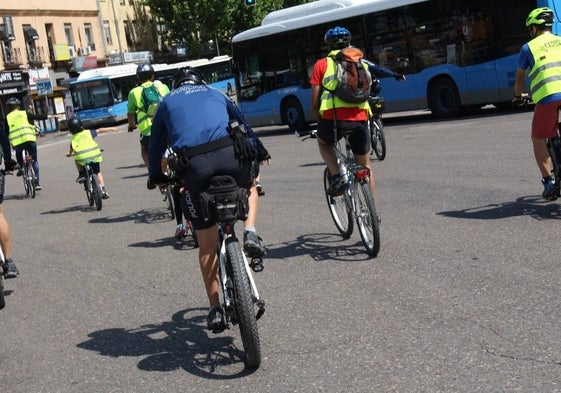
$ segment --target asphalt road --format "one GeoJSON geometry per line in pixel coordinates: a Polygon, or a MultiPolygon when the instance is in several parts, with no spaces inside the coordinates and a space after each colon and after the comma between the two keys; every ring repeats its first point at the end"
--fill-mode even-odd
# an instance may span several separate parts
{"type": "Polygon", "coordinates": [[[137,133],[128,134],[123,125],[118,133],[99,135],[98,140],[104,149],[102,168],[111,197],[99,212],[88,207],[71,159],[65,157],[69,137],[63,133],[40,140],[39,157],[43,189],[35,200],[25,199],[20,178],[9,177],[4,205],[11,225],[14,255],[22,276],[6,283],[7,307],[0,312],[0,392],[12,392],[457,392],[561,392],[561,302],[559,258],[560,203],[542,201],[539,173],[532,155],[529,134],[531,112],[490,112],[448,121],[436,121],[424,116],[394,117],[386,121],[388,153],[384,162],[373,161],[377,184],[377,209],[381,217],[382,248],[377,259],[367,259],[357,232],[346,241],[337,235],[322,194],[322,166],[315,140],[302,141],[282,128],[263,128],[258,131],[273,157],[272,165],[263,169],[262,180],[266,194],[261,200],[258,229],[268,249],[265,270],[254,277],[268,308],[259,324],[263,357],[262,366],[255,372],[246,371],[241,360],[242,346],[237,329],[214,336],[205,330],[207,305],[195,251],[189,241],[178,243],[172,238],[176,224],[167,217],[159,192],[146,190],[146,169],[141,167],[137,133]]]}

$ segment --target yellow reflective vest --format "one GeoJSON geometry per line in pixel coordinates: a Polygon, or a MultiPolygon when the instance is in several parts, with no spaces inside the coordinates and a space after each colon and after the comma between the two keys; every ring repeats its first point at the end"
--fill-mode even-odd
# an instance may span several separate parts
{"type": "MultiPolygon", "coordinates": [[[[147,81],[131,90],[128,96],[128,100],[133,100],[136,111],[137,126],[141,134],[145,136],[150,136],[151,133],[152,117],[142,110],[142,92],[144,87],[147,87],[155,83],[160,93],[161,97],[163,97],[169,93],[169,88],[163,83],[159,81],[151,82],[152,81],[147,81]]],[[[130,103],[129,106],[130,109],[130,103]]]]}
{"type": "Polygon", "coordinates": [[[545,33],[540,35],[528,42],[529,49],[533,56],[535,63],[529,73],[531,95],[534,102],[540,102],[543,98],[556,93],[561,93],[561,37],[549,33],[545,33]]]}
{"type": "MultiPolygon", "coordinates": [[[[326,87],[322,91],[319,110],[321,116],[327,110],[345,107],[354,107],[366,110],[369,110],[369,105],[367,101],[359,104],[348,103],[340,99],[328,90],[335,90],[338,84],[336,76],[337,72],[337,65],[334,59],[335,55],[341,50],[332,50],[327,57],[327,68],[322,81],[322,86],[326,87]]],[[[365,64],[362,64],[366,70],[369,67],[365,64]]]]}
{"type": "Polygon", "coordinates": [[[88,162],[101,162],[102,158],[101,151],[97,142],[95,142],[90,130],[84,130],[72,135],[71,140],[71,145],[74,152],[74,158],[77,163],[83,166],[88,162]]]}
{"type": "Polygon", "coordinates": [[[26,111],[17,109],[9,113],[6,117],[9,129],[9,139],[11,144],[15,147],[23,143],[31,141],[36,142],[35,126],[28,121],[26,111]]]}

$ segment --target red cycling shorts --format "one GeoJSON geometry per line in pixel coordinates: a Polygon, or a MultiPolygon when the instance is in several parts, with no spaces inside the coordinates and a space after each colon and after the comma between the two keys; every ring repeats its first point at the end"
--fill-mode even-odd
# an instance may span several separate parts
{"type": "Polygon", "coordinates": [[[538,139],[545,139],[557,135],[559,117],[558,112],[561,105],[561,100],[544,104],[538,104],[535,106],[532,124],[532,137],[538,139]]]}

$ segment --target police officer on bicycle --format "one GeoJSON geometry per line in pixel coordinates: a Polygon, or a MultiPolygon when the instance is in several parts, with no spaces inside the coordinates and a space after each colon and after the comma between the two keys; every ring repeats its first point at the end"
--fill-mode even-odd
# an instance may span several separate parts
{"type": "MultiPolygon", "coordinates": [[[[255,174],[255,158],[268,156],[268,152],[263,148],[258,152],[246,138],[230,137],[233,121],[243,124],[242,117],[234,104],[222,93],[206,85],[201,74],[196,69],[184,68],[178,71],[173,82],[172,90],[160,103],[153,118],[151,139],[149,147],[149,182],[155,185],[163,185],[168,183],[167,177],[162,173],[161,158],[169,143],[174,151],[180,156],[185,180],[185,194],[183,200],[183,210],[197,232],[199,247],[199,262],[210,306],[208,318],[208,328],[214,332],[223,331],[224,325],[223,312],[219,304],[219,289],[217,247],[219,239],[216,223],[202,218],[199,196],[209,185],[210,179],[216,175],[231,175],[240,187],[251,188],[255,174]]],[[[246,126],[247,133],[252,137],[256,137],[250,127],[246,126]]]]}

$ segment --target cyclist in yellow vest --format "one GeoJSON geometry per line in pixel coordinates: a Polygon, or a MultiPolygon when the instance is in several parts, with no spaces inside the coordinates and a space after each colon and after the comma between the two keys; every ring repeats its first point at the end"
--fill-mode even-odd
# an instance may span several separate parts
{"type": "Polygon", "coordinates": [[[526,25],[532,38],[529,42],[523,45],[520,51],[514,91],[514,103],[518,102],[528,94],[523,94],[527,74],[530,81],[530,92],[532,99],[536,104],[533,117],[531,137],[533,145],[534,156],[542,176],[542,182],[544,189],[542,195],[546,200],[553,200],[557,198],[559,191],[559,179],[553,179],[551,175],[552,168],[550,156],[545,142],[547,138],[557,135],[558,113],[561,102],[561,37],[552,34],[552,27],[554,20],[554,15],[552,10],[546,7],[542,7],[532,10],[526,19],[526,25]]]}
{"type": "Polygon", "coordinates": [[[106,200],[109,196],[105,189],[103,176],[100,170],[100,165],[102,161],[102,156],[100,146],[93,140],[100,133],[111,131],[118,131],[117,127],[110,127],[87,130],[84,129],[82,123],[78,118],[74,117],[68,121],[68,128],[72,135],[69,150],[67,157],[74,156],[76,167],[79,173],[76,183],[84,183],[85,179],[85,172],[84,167],[86,162],[90,162],[93,173],[97,174],[102,191],[102,198],[106,200]]]}
{"type": "MultiPolygon", "coordinates": [[[[337,26],[328,30],[324,36],[324,40],[328,47],[329,53],[328,57],[320,59],[315,63],[310,81],[311,87],[311,106],[316,114],[318,125],[317,134],[320,153],[332,177],[327,193],[334,194],[340,193],[341,181],[337,167],[335,154],[331,146],[336,142],[334,134],[334,119],[336,119],[338,132],[337,139],[341,139],[343,131],[353,129],[353,133],[350,138],[351,147],[357,162],[370,170],[371,176],[370,185],[374,196],[375,194],[375,181],[370,162],[370,140],[368,126],[368,102],[354,104],[345,102],[322,87],[335,88],[337,81],[335,77],[336,69],[334,61],[331,57],[343,49],[350,46],[351,34],[346,28],[337,26]]],[[[365,68],[369,67],[364,63],[365,68]]]]}
{"type": "MultiPolygon", "coordinates": [[[[21,109],[21,100],[15,97],[11,97],[6,103],[9,112],[6,117],[9,133],[9,140],[15,151],[16,159],[21,168],[23,165],[23,151],[27,150],[30,155],[33,159],[33,166],[36,177],[36,190],[41,190],[38,159],[37,155],[36,132],[33,120],[44,120],[57,116],[51,115],[36,115],[21,109]]],[[[17,176],[22,176],[23,173],[21,169],[17,171],[17,176]]]]}
{"type": "Polygon", "coordinates": [[[128,131],[131,132],[138,127],[140,133],[141,155],[146,167],[148,167],[148,148],[151,132],[152,120],[152,116],[145,112],[146,108],[144,108],[142,97],[143,88],[156,84],[161,97],[166,96],[169,92],[169,88],[163,83],[159,81],[154,81],[154,69],[149,63],[138,65],[136,73],[140,85],[133,88],[128,95],[128,131]]]}

